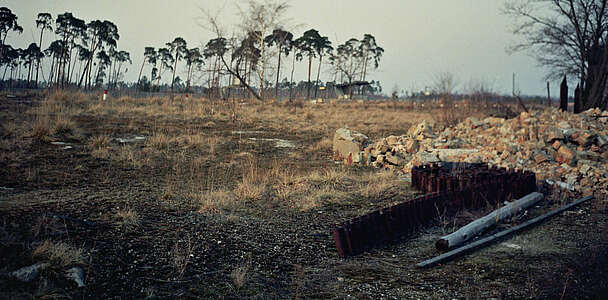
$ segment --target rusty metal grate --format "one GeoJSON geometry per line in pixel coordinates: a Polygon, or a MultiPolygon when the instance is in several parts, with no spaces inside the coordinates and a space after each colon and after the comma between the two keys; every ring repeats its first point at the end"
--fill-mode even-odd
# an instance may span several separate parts
{"type": "Polygon", "coordinates": [[[480,164],[447,164],[417,167],[412,170],[412,186],[428,194],[385,208],[363,215],[334,226],[333,231],[333,236],[338,253],[342,257],[352,256],[367,250],[396,240],[434,221],[440,214],[452,215],[462,209],[474,209],[503,202],[521,197],[536,190],[536,181],[535,174],[531,172],[488,167],[480,164]]]}

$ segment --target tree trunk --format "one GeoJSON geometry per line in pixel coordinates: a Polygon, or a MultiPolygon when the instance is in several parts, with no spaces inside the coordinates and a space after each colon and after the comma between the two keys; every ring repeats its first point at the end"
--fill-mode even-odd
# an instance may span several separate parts
{"type": "Polygon", "coordinates": [[[308,76],[307,93],[307,99],[310,99],[310,93],[311,79],[310,81],[311,75],[311,70],[312,58],[313,57],[309,56],[308,72],[308,76]]]}
{"type": "Polygon", "coordinates": [[[560,110],[565,112],[568,108],[568,88],[566,76],[565,75],[560,86],[560,110]]]}
{"type": "MultiPolygon", "coordinates": [[[[38,88],[38,83],[39,73],[41,58],[42,57],[38,56],[37,59],[36,77],[36,88],[38,88]]],[[[40,51],[42,51],[42,43],[44,28],[44,24],[41,30],[39,45],[40,51]]]]}
{"type": "Polygon", "coordinates": [[[69,54],[67,58],[68,60],[68,66],[66,79],[68,84],[68,86],[71,80],[71,71],[73,67],[72,64],[73,46],[74,44],[73,39],[71,40],[69,54]]]}
{"type": "Polygon", "coordinates": [[[550,84],[548,80],[547,82],[547,106],[549,106],[550,108],[551,104],[550,87],[550,84]]]}
{"type": "Polygon", "coordinates": [[[224,65],[227,69],[227,71],[233,75],[243,83],[243,84],[256,99],[261,100],[263,99],[253,90],[253,89],[249,84],[245,83],[245,82],[244,78],[239,75],[238,72],[234,72],[234,71],[228,68],[228,65],[223,57],[224,56],[221,56],[221,60],[224,65]]]}
{"type": "Polygon", "coordinates": [[[484,246],[498,239],[500,239],[513,233],[539,223],[553,216],[594,198],[594,196],[587,196],[569,204],[532,219],[509,229],[491,235],[487,237],[471,243],[467,245],[422,262],[416,265],[421,268],[433,266],[437,264],[446,262],[456,257],[484,246]]]}
{"type": "Polygon", "coordinates": [[[289,100],[292,101],[292,96],[293,84],[293,78],[295,67],[296,56],[294,52],[293,55],[293,59],[291,73],[290,81],[289,94],[289,100]]]}
{"type": "Polygon", "coordinates": [[[320,55],[320,57],[317,76],[315,87],[315,91],[314,98],[317,99],[317,94],[319,82],[320,72],[322,61],[322,55],[320,55]]]}
{"type": "Polygon", "coordinates": [[[54,54],[52,54],[52,58],[51,65],[48,82],[49,86],[52,84],[55,70],[56,55],[54,54]]]}
{"type": "Polygon", "coordinates": [[[159,70],[157,76],[157,85],[160,92],[160,83],[162,70],[163,64],[161,61],[159,68],[159,70]]]}
{"type": "Polygon", "coordinates": [[[261,55],[260,57],[261,61],[260,68],[261,66],[260,75],[260,89],[259,94],[263,101],[264,98],[265,100],[264,93],[264,84],[265,64],[265,57],[264,36],[264,32],[263,30],[260,39],[260,45],[261,55]]]}
{"type": "Polygon", "coordinates": [[[171,93],[173,93],[175,77],[176,72],[177,68],[177,64],[179,60],[179,53],[177,49],[176,48],[176,53],[175,62],[173,70],[172,80],[171,85],[171,93]]]}
{"type": "Polygon", "coordinates": [[[280,75],[281,59],[281,51],[282,49],[279,43],[278,63],[277,68],[277,73],[275,85],[275,98],[279,99],[278,98],[278,91],[279,87],[278,84],[280,75]]]}
{"type": "Polygon", "coordinates": [[[581,112],[582,106],[582,89],[579,84],[577,86],[574,93],[575,93],[574,98],[574,113],[577,114],[581,112]]]}
{"type": "Polygon", "coordinates": [[[504,220],[509,218],[523,210],[533,205],[544,198],[543,194],[537,192],[533,192],[520,199],[512,202],[496,210],[489,214],[470,223],[451,234],[441,237],[435,244],[438,250],[445,251],[458,246],[476,236],[488,228],[497,224],[504,220]]]}
{"type": "Polygon", "coordinates": [[[139,85],[141,90],[141,78],[143,70],[145,63],[145,55],[144,58],[142,62],[142,67],[141,65],[140,71],[138,77],[138,82],[137,80],[138,87],[139,85]]]}
{"type": "Polygon", "coordinates": [[[187,83],[186,92],[189,92],[190,88],[191,73],[192,65],[193,64],[189,64],[188,66],[187,75],[187,83]]]}

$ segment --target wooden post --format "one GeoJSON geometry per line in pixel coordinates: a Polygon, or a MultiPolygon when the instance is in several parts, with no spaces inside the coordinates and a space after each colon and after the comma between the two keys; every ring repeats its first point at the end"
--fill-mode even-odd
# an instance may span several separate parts
{"type": "Polygon", "coordinates": [[[567,111],[568,109],[568,90],[567,79],[565,75],[560,86],[560,110],[563,111],[567,111]]]}
{"type": "Polygon", "coordinates": [[[446,251],[462,244],[481,233],[488,228],[496,224],[533,205],[544,198],[543,194],[537,192],[533,192],[518,200],[512,202],[498,209],[487,215],[472,222],[453,233],[440,238],[436,243],[437,250],[446,251]]]}
{"type": "Polygon", "coordinates": [[[582,98],[580,94],[581,92],[581,88],[579,83],[576,88],[574,94],[574,113],[577,114],[581,112],[582,110],[582,102],[581,104],[582,98]]]}
{"type": "Polygon", "coordinates": [[[589,200],[594,198],[594,196],[587,196],[567,205],[535,218],[514,227],[489,236],[462,247],[456,249],[420,263],[416,266],[421,268],[433,266],[440,263],[446,262],[454,258],[484,246],[494,241],[531,226],[539,223],[553,216],[589,200]]]}
{"type": "Polygon", "coordinates": [[[547,106],[549,106],[550,108],[551,104],[550,87],[550,83],[548,80],[547,82],[547,106]]]}

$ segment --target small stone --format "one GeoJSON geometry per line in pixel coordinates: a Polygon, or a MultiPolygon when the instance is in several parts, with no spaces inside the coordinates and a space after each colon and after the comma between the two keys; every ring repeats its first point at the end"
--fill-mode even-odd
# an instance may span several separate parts
{"type": "Polygon", "coordinates": [[[562,143],[561,142],[556,140],[552,145],[553,149],[558,150],[562,145],[562,143]]]}

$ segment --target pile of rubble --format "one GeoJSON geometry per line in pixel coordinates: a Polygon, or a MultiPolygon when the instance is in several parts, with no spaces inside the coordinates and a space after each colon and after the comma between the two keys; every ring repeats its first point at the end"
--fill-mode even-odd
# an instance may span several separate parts
{"type": "Polygon", "coordinates": [[[411,128],[405,136],[391,136],[372,142],[365,135],[351,131],[346,127],[338,130],[334,137],[334,153],[336,159],[343,159],[346,164],[360,164],[409,173],[412,167],[433,162],[455,162],[484,163],[508,168],[528,170],[536,173],[538,179],[587,194],[598,192],[602,194],[608,193],[608,116],[608,112],[592,109],[577,115],[553,109],[524,113],[513,119],[490,117],[482,120],[470,118],[455,126],[436,133],[433,122],[425,121],[411,128]]]}

